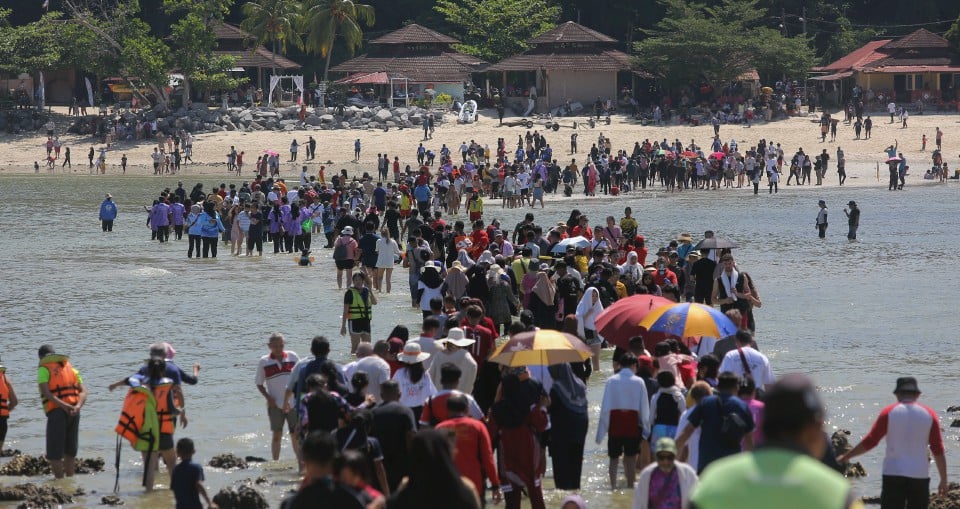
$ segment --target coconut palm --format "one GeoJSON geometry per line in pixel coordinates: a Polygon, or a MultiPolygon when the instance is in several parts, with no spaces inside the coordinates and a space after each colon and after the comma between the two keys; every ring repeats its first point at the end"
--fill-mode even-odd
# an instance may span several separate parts
{"type": "Polygon", "coordinates": [[[363,32],[360,23],[370,26],[374,23],[375,13],[373,6],[356,3],[352,0],[309,0],[304,3],[305,11],[303,19],[306,36],[305,46],[307,50],[316,52],[322,57],[326,58],[323,76],[323,80],[327,81],[330,59],[335,40],[339,35],[343,39],[350,54],[362,45],[363,32]]]}
{"type": "Polygon", "coordinates": [[[291,0],[251,0],[242,5],[242,12],[245,17],[241,24],[241,28],[255,36],[257,44],[266,43],[272,43],[272,73],[276,76],[276,56],[278,49],[286,52],[288,42],[298,48],[303,48],[303,41],[298,29],[301,15],[298,2],[291,0]]]}

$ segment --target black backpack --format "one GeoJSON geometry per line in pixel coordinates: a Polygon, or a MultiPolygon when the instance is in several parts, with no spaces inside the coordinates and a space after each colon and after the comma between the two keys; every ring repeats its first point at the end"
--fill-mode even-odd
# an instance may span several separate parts
{"type": "Polygon", "coordinates": [[[748,432],[748,428],[747,424],[741,416],[735,411],[725,411],[723,402],[719,396],[716,399],[721,421],[720,420],[719,441],[724,447],[733,449],[734,448],[739,449],[743,439],[748,432]]]}

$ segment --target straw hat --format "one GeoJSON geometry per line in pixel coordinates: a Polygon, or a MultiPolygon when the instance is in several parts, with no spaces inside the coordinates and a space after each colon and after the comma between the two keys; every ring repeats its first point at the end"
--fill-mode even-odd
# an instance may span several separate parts
{"type": "Polygon", "coordinates": [[[412,341],[405,344],[402,353],[398,357],[398,361],[407,364],[414,364],[422,362],[429,358],[430,354],[422,351],[421,344],[412,341]]]}
{"type": "Polygon", "coordinates": [[[676,240],[679,241],[684,242],[682,241],[692,242],[693,240],[692,236],[688,233],[681,233],[676,240]]]}

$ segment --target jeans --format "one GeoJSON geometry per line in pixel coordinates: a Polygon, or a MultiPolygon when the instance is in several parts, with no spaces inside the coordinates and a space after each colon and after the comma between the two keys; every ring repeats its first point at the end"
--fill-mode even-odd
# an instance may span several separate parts
{"type": "Polygon", "coordinates": [[[418,284],[420,280],[420,276],[419,272],[411,268],[409,272],[408,279],[412,303],[414,306],[418,306],[417,291],[418,284]]]}
{"type": "Polygon", "coordinates": [[[930,478],[919,479],[900,476],[892,476],[884,475],[882,479],[881,500],[881,509],[927,509],[929,502],[929,490],[930,478]]]}

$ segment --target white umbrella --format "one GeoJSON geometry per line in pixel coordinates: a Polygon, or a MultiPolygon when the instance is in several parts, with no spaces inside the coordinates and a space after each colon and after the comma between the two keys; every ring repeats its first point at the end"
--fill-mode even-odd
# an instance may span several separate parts
{"type": "Polygon", "coordinates": [[[554,253],[565,252],[568,247],[572,246],[576,248],[585,248],[591,246],[591,241],[583,236],[578,236],[569,238],[562,240],[553,247],[550,252],[554,253]]]}

